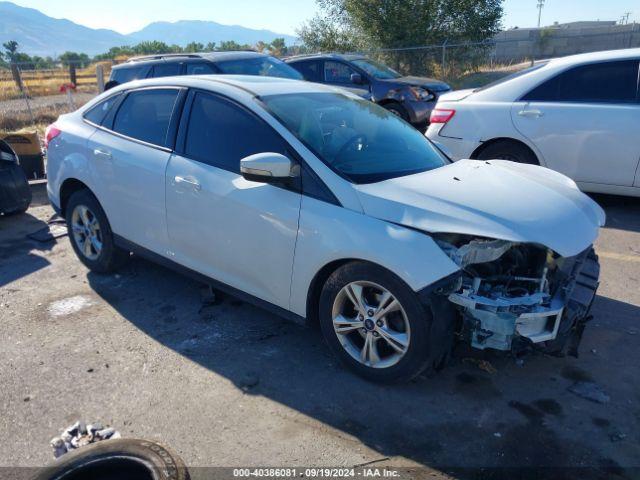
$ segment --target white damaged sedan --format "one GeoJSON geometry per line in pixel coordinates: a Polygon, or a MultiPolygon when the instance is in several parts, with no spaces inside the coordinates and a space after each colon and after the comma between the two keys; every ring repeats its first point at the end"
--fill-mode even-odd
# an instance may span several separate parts
{"type": "Polygon", "coordinates": [[[599,266],[592,246],[605,219],[604,212],[568,178],[545,168],[496,160],[450,162],[429,140],[404,122],[377,105],[344,92],[311,83],[272,78],[221,76],[194,76],[134,82],[112,89],[76,112],[63,116],[47,130],[49,194],[52,205],[66,217],[74,250],[84,265],[97,272],[112,272],[133,252],[194,276],[222,290],[285,316],[319,321],[327,343],[346,365],[368,379],[386,382],[405,381],[444,364],[456,340],[462,339],[478,349],[516,350],[533,346],[555,354],[576,349],[598,286],[599,266]]]}

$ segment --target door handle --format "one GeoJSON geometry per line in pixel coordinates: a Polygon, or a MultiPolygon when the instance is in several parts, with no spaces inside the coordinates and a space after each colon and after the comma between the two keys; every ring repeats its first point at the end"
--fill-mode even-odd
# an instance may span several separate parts
{"type": "Polygon", "coordinates": [[[187,184],[194,188],[194,190],[199,191],[201,190],[201,186],[199,182],[191,177],[175,176],[174,179],[174,183],[177,184],[187,184]]]}
{"type": "Polygon", "coordinates": [[[100,149],[94,149],[93,152],[96,157],[101,157],[106,159],[110,159],[112,158],[112,154],[110,152],[100,149]]]}
{"type": "Polygon", "coordinates": [[[543,116],[545,114],[539,110],[535,109],[531,109],[529,110],[522,110],[518,112],[518,115],[524,117],[529,117],[538,118],[543,116]]]}

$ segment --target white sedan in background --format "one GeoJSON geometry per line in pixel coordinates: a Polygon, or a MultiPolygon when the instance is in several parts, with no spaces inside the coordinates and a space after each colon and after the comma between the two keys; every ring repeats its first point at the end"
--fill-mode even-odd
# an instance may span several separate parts
{"type": "Polygon", "coordinates": [[[570,176],[583,191],[640,196],[640,135],[639,70],[640,48],[575,55],[541,63],[480,89],[455,91],[442,96],[432,114],[426,136],[443,147],[453,159],[505,159],[521,163],[541,165],[570,176]]]}

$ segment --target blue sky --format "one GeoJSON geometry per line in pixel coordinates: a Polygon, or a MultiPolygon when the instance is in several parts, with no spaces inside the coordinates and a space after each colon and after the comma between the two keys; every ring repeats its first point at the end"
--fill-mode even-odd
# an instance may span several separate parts
{"type": "MultiPolygon", "coordinates": [[[[140,29],[150,22],[162,20],[172,21],[187,19],[211,20],[225,24],[237,24],[252,28],[264,28],[281,33],[294,34],[297,27],[316,12],[315,0],[107,0],[11,0],[19,5],[35,8],[53,17],[64,18],[94,28],[108,28],[124,33],[129,33],[140,29]]],[[[626,12],[631,12],[630,20],[640,22],[640,2],[636,0],[547,0],[543,13],[543,25],[551,24],[555,21],[564,22],[583,20],[618,20],[626,12]]],[[[505,0],[504,26],[508,28],[515,26],[524,27],[537,25],[537,0],[505,0]]]]}

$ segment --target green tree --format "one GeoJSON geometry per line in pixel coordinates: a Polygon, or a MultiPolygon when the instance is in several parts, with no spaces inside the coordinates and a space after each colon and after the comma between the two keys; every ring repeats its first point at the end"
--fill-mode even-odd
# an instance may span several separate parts
{"type": "Polygon", "coordinates": [[[4,56],[8,62],[12,63],[18,61],[16,58],[18,54],[18,46],[19,46],[18,42],[14,40],[10,40],[10,41],[3,43],[3,48],[5,49],[4,56]]]}
{"type": "Polygon", "coordinates": [[[207,52],[208,51],[215,51],[216,49],[216,42],[208,42],[205,48],[207,52]]]}
{"type": "Polygon", "coordinates": [[[298,34],[307,46],[323,49],[351,50],[347,47],[388,48],[400,48],[427,45],[440,44],[447,40],[451,42],[470,41],[477,42],[489,39],[501,29],[502,7],[503,0],[316,0],[321,13],[299,29],[298,34]]]}
{"type": "Polygon", "coordinates": [[[83,53],[78,53],[68,51],[59,56],[59,60],[64,66],[68,66],[72,64],[78,67],[83,68],[90,64],[90,59],[87,54],[83,53]]]}
{"type": "Polygon", "coordinates": [[[250,47],[247,45],[241,45],[236,42],[232,40],[230,41],[222,41],[220,45],[219,50],[224,51],[229,51],[247,49],[250,47]]]}
{"type": "Polygon", "coordinates": [[[200,52],[204,51],[205,47],[202,43],[196,42],[191,42],[186,45],[183,52],[189,53],[193,53],[200,52]]]}
{"type": "Polygon", "coordinates": [[[270,43],[269,50],[272,55],[280,57],[287,55],[287,47],[284,38],[276,38],[270,43]]]}

